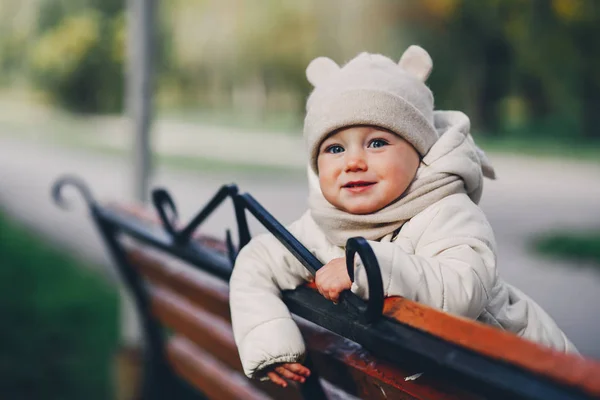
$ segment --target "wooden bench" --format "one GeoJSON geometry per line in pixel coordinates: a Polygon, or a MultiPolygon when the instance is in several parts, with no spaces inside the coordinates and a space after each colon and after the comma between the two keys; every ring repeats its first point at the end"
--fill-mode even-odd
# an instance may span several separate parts
{"type": "Polygon", "coordinates": [[[136,303],[144,336],[143,377],[139,397],[145,400],[180,399],[323,399],[327,398],[412,399],[600,399],[600,362],[554,351],[495,328],[462,318],[399,297],[383,299],[380,279],[371,279],[379,270],[367,244],[349,241],[346,249],[359,251],[369,278],[370,299],[367,304],[349,293],[339,305],[334,305],[308,286],[282,292],[282,299],[294,314],[307,345],[307,363],[313,373],[303,385],[290,384],[285,390],[270,383],[251,381],[243,376],[231,329],[228,301],[228,286],[235,250],[229,238],[226,243],[194,234],[200,224],[227,197],[232,198],[238,224],[239,242],[242,246],[249,240],[245,210],[249,211],[275,235],[312,272],[320,267],[320,262],[281,226],[249,194],[239,194],[236,185],[224,186],[184,228],[175,227],[167,214],[175,211],[174,202],[164,189],[152,193],[158,216],[144,209],[119,205],[100,206],[83,182],[75,177],[62,177],[53,186],[54,201],[65,208],[61,193],[62,186],[71,185],[78,189],[88,204],[91,215],[121,275],[136,303]]]}
{"type": "MultiPolygon", "coordinates": [[[[180,397],[220,399],[258,399],[269,398],[294,399],[307,398],[306,388],[293,384],[284,389],[267,382],[250,381],[244,377],[232,333],[229,312],[227,282],[202,271],[155,248],[128,239],[119,241],[124,246],[127,265],[131,266],[131,272],[141,279],[146,293],[148,318],[160,326],[164,348],[166,364],[155,368],[153,373],[146,376],[146,381],[172,379],[174,383],[163,385],[163,390],[172,391],[179,387],[180,397]],[[180,392],[188,384],[190,389],[180,392]]],[[[418,366],[402,360],[392,363],[375,356],[358,344],[302,319],[296,318],[309,349],[309,357],[315,378],[308,384],[317,392],[321,389],[328,398],[409,399],[459,399],[480,398],[468,382],[454,380],[442,374],[426,373],[421,376],[418,366]]],[[[575,396],[583,398],[600,398],[600,364],[594,361],[553,351],[506,333],[470,320],[459,318],[402,298],[387,298],[384,304],[384,316],[430,334],[444,341],[464,347],[497,361],[529,371],[546,379],[563,384],[574,389],[575,396]]],[[[158,222],[153,213],[132,207],[112,207],[115,212],[132,217],[151,226],[158,222]]],[[[226,257],[226,246],[221,242],[212,239],[196,237],[195,241],[200,245],[226,257]]]]}

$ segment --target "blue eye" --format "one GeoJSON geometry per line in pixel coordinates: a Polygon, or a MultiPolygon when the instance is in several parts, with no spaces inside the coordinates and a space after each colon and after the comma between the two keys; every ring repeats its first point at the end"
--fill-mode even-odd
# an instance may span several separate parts
{"type": "Polygon", "coordinates": [[[373,148],[380,148],[385,146],[389,144],[388,142],[382,139],[374,139],[369,143],[368,147],[373,148]]]}
{"type": "Polygon", "coordinates": [[[342,146],[338,145],[332,145],[328,147],[327,147],[325,151],[327,153],[336,154],[340,153],[344,151],[344,149],[342,146]]]}

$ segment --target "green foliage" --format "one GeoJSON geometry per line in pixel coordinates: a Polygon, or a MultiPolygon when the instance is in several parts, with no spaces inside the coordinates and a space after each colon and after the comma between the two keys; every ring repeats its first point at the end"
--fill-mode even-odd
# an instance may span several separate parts
{"type": "Polygon", "coordinates": [[[466,110],[480,127],[488,132],[509,133],[515,127],[521,132],[535,132],[525,126],[516,126],[507,113],[506,103],[520,98],[523,122],[553,119],[562,130],[561,137],[578,140],[600,137],[600,115],[597,111],[600,106],[600,54],[595,43],[600,34],[600,4],[595,0],[499,0],[481,1],[459,0],[428,0],[421,3],[421,11],[428,17],[426,25],[420,20],[409,28],[413,38],[430,49],[436,64],[444,67],[435,69],[431,81],[438,105],[466,110]]]}
{"type": "Polygon", "coordinates": [[[556,256],[562,258],[584,261],[591,261],[600,268],[600,231],[591,231],[593,232],[565,233],[558,233],[548,234],[534,240],[534,246],[536,250],[543,254],[556,256]]]}
{"type": "Polygon", "coordinates": [[[3,327],[0,331],[0,398],[13,400],[46,399],[68,400],[91,399],[105,400],[112,397],[110,365],[118,336],[118,301],[115,291],[88,270],[84,270],[77,262],[45,244],[35,237],[0,215],[0,253],[2,257],[2,267],[0,271],[0,320],[3,327]]]}
{"type": "Polygon", "coordinates": [[[35,82],[58,102],[70,110],[81,112],[119,112],[123,106],[124,17],[122,11],[122,2],[111,1],[71,2],[64,0],[51,0],[46,2],[40,14],[39,24],[41,35],[31,50],[30,57],[31,68],[35,82]]]}

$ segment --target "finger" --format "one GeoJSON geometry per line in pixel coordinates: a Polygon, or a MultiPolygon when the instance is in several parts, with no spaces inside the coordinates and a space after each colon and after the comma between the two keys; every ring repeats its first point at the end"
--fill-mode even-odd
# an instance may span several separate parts
{"type": "Polygon", "coordinates": [[[329,274],[320,274],[315,277],[315,283],[322,286],[324,284],[331,281],[332,280],[330,276],[327,275],[329,274]]]}
{"type": "Polygon", "coordinates": [[[336,275],[335,271],[331,270],[324,269],[320,269],[317,273],[316,278],[319,281],[323,282],[332,280],[336,275]]]}
{"type": "Polygon", "coordinates": [[[306,367],[299,363],[292,363],[294,364],[290,364],[286,365],[287,369],[291,370],[297,374],[307,377],[310,376],[310,370],[306,367]]]}
{"type": "Polygon", "coordinates": [[[322,287],[317,284],[316,286],[318,291],[321,295],[325,297],[325,293],[322,287]]]}
{"type": "Polygon", "coordinates": [[[316,278],[314,282],[315,286],[316,286],[317,290],[322,290],[323,286],[323,280],[316,278]]]}
{"type": "Polygon", "coordinates": [[[330,290],[328,293],[329,299],[335,303],[337,303],[339,299],[339,296],[340,292],[336,290],[330,290]]]}
{"type": "Polygon", "coordinates": [[[329,280],[325,280],[321,281],[319,286],[322,291],[326,293],[333,291],[337,291],[343,285],[341,285],[334,279],[327,279],[329,280]]]}
{"type": "Polygon", "coordinates": [[[285,388],[286,386],[287,388],[287,382],[283,379],[275,372],[268,372],[267,375],[272,382],[285,388]]]}
{"type": "Polygon", "coordinates": [[[305,378],[282,366],[280,366],[275,369],[279,374],[288,379],[296,381],[304,382],[305,378]]]}
{"type": "Polygon", "coordinates": [[[315,284],[319,293],[323,296],[326,297],[327,289],[327,285],[324,285],[322,280],[319,280],[317,277],[317,281],[316,279],[315,284]]]}
{"type": "Polygon", "coordinates": [[[319,291],[323,297],[329,300],[329,290],[324,288],[320,289],[319,291]]]}

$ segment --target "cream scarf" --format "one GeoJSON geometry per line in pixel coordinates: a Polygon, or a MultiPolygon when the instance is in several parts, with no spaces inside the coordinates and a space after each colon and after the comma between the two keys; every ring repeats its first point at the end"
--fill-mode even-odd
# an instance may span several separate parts
{"type": "Polygon", "coordinates": [[[370,240],[377,240],[398,229],[406,222],[433,204],[452,194],[467,193],[475,203],[479,202],[483,187],[483,176],[495,179],[495,173],[485,154],[476,146],[470,134],[470,121],[465,114],[455,111],[435,111],[434,116],[434,123],[440,137],[421,162],[414,180],[402,196],[391,204],[372,214],[360,215],[351,214],[335,208],[323,196],[319,187],[318,178],[309,167],[309,204],[312,217],[331,242],[338,246],[345,246],[346,241],[352,237],[361,236],[370,240]]]}

